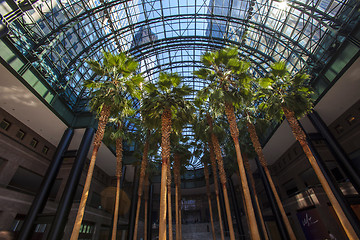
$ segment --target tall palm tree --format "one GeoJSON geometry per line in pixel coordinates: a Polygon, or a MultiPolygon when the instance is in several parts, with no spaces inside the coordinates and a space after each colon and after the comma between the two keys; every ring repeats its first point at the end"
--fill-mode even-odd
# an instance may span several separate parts
{"type": "MultiPolygon", "coordinates": [[[[271,175],[269,170],[267,162],[263,153],[261,145],[257,134],[256,129],[249,111],[245,111],[245,116],[247,129],[252,143],[252,145],[256,153],[263,168],[270,185],[271,190],[274,195],[275,199],[280,211],[283,220],[286,228],[289,235],[290,239],[295,240],[296,238],[295,234],[292,228],[289,220],[285,212],[283,205],[279,196],[271,175]]],[[[245,168],[247,163],[245,161],[245,168]]]]}
{"type": "Polygon", "coordinates": [[[176,199],[177,206],[175,207],[177,211],[178,215],[177,217],[178,219],[178,233],[177,231],[178,236],[177,238],[178,240],[182,240],[182,218],[181,199],[182,199],[181,194],[181,177],[186,171],[187,170],[185,166],[188,165],[188,159],[186,159],[186,155],[187,156],[186,154],[184,159],[182,156],[181,156],[175,160],[175,155],[174,157],[174,161],[176,161],[177,161],[175,169],[180,169],[178,172],[178,170],[176,171],[177,173],[176,190],[177,188],[176,194],[175,196],[177,200],[176,199]]]}
{"type": "Polygon", "coordinates": [[[231,136],[234,142],[239,170],[241,178],[241,182],[249,218],[249,226],[252,239],[256,239],[260,238],[252,203],[241,152],[239,141],[239,132],[236,121],[235,112],[235,106],[238,106],[241,99],[241,94],[249,91],[251,78],[247,74],[250,64],[238,58],[238,48],[226,48],[213,52],[207,52],[202,56],[201,61],[204,67],[194,72],[199,78],[210,81],[210,85],[199,91],[198,95],[200,99],[208,99],[211,104],[215,105],[218,111],[224,111],[227,117],[229,123],[231,136]]]}
{"type": "MultiPolygon", "coordinates": [[[[266,240],[270,239],[268,237],[267,231],[261,210],[255,186],[255,182],[253,176],[248,159],[248,155],[253,156],[254,154],[253,148],[246,131],[244,131],[244,127],[241,121],[237,124],[240,130],[240,134],[241,138],[239,139],[242,151],[242,155],[244,160],[244,166],[249,177],[249,181],[253,190],[254,198],[256,204],[259,211],[259,215],[260,225],[264,233],[264,239],[266,240]]],[[[224,146],[225,155],[229,158],[225,163],[225,168],[230,177],[234,174],[236,174],[240,180],[240,175],[238,171],[236,171],[235,162],[230,160],[236,155],[232,140],[226,138],[224,146]]],[[[245,205],[244,196],[241,190],[241,196],[245,205]]],[[[246,217],[248,219],[247,211],[245,211],[246,217]]],[[[239,187],[241,188],[241,184],[239,187]]]]}
{"type": "Polygon", "coordinates": [[[90,95],[91,99],[89,103],[91,108],[91,111],[96,113],[99,118],[98,129],[97,129],[93,143],[93,150],[86,179],[73,230],[71,236],[71,240],[76,240],[78,237],[82,221],[87,200],[96,159],[97,153],[100,147],[104,135],[105,127],[111,114],[115,112],[117,115],[118,106],[124,105],[124,101],[128,101],[130,96],[135,98],[139,96],[138,91],[136,91],[143,79],[140,75],[135,74],[138,65],[136,61],[122,52],[117,55],[107,52],[103,52],[103,59],[102,63],[94,60],[89,60],[87,62],[96,75],[102,77],[100,80],[89,80],[84,82],[84,87],[91,89],[90,95]]]}
{"type": "MultiPolygon", "coordinates": [[[[213,218],[213,214],[211,200],[211,193],[210,189],[209,172],[208,166],[209,158],[210,156],[208,151],[206,151],[206,134],[202,134],[205,132],[203,128],[202,131],[196,135],[195,136],[195,140],[193,143],[194,149],[195,147],[194,153],[194,157],[198,158],[199,159],[200,158],[204,166],[204,176],[206,185],[207,195],[209,207],[210,219],[212,232],[213,240],[216,240],[214,222],[213,218]]],[[[193,123],[196,124],[196,122],[193,123]]],[[[195,128],[197,127],[192,127],[195,128]]]]}
{"type": "Polygon", "coordinates": [[[212,208],[211,197],[210,185],[209,180],[209,176],[208,163],[205,161],[203,162],[204,166],[204,175],[206,184],[207,194],[208,201],[209,207],[210,217],[212,232],[213,240],[216,240],[214,224],[212,208]]]}
{"type": "Polygon", "coordinates": [[[143,86],[146,93],[142,104],[143,113],[150,117],[150,118],[161,119],[161,130],[162,138],[161,145],[162,165],[161,178],[160,201],[159,228],[159,239],[164,240],[166,239],[166,186],[168,164],[170,157],[170,135],[172,127],[172,120],[174,117],[181,118],[186,118],[192,111],[192,104],[183,98],[192,92],[192,89],[186,85],[181,84],[181,78],[176,74],[172,74],[161,72],[159,75],[159,79],[157,83],[149,83],[143,86]]]}
{"type": "Polygon", "coordinates": [[[209,147],[210,156],[210,160],[213,174],[214,178],[214,187],[217,204],[218,214],[220,228],[221,240],[224,240],[224,230],[222,220],[220,204],[219,191],[218,186],[217,171],[217,167],[215,154],[214,147],[211,140],[209,139],[208,147],[209,147]]]}
{"type": "MultiPolygon", "coordinates": [[[[291,239],[295,240],[296,238],[295,234],[292,228],[289,220],[286,214],[278,193],[275,186],[270,173],[265,157],[262,151],[261,145],[255,128],[254,122],[263,127],[267,121],[263,118],[258,117],[264,114],[256,107],[259,102],[259,96],[260,98],[264,95],[260,90],[255,94],[249,91],[247,91],[240,95],[242,96],[241,106],[238,112],[241,117],[243,121],[239,121],[238,127],[241,133],[241,140],[247,142],[241,146],[247,146],[252,145],[252,146],[256,153],[268,179],[277,204],[279,208],[281,215],[290,238],[291,239]],[[244,125],[247,129],[248,135],[244,133],[244,125]],[[250,136],[251,144],[247,141],[250,136]]],[[[263,220],[261,220],[261,224],[263,227],[264,234],[266,231],[263,220]]],[[[249,173],[251,185],[255,185],[251,182],[253,182],[252,175],[249,173]]],[[[255,196],[256,204],[259,205],[258,200],[257,195],[255,196]]],[[[245,158],[244,164],[246,169],[247,164],[245,158]]],[[[249,150],[245,149],[245,152],[250,152],[249,150]]],[[[251,171],[248,167],[248,172],[251,172],[251,171]]],[[[243,154],[244,157],[248,154],[243,154]]]]}
{"type": "Polygon", "coordinates": [[[171,172],[171,160],[169,157],[168,161],[167,170],[167,194],[168,212],[168,218],[169,240],[172,240],[173,238],[173,234],[172,229],[173,231],[172,224],[172,217],[171,196],[171,177],[172,179],[171,172]]]}
{"type": "Polygon", "coordinates": [[[157,161],[155,160],[153,160],[157,158],[157,152],[153,151],[152,150],[152,154],[150,154],[150,158],[151,156],[154,158],[148,162],[146,172],[144,184],[144,220],[144,240],[147,240],[147,233],[149,230],[148,228],[147,230],[148,222],[147,224],[148,218],[148,209],[149,193],[150,179],[154,176],[156,176],[160,174],[159,168],[158,168],[156,163],[157,161]]]}
{"type": "MultiPolygon", "coordinates": [[[[182,164],[180,164],[184,162],[182,158],[187,154],[188,156],[190,153],[184,143],[180,143],[180,137],[182,134],[182,130],[185,124],[187,124],[190,119],[185,118],[177,118],[173,120],[173,133],[171,134],[172,150],[174,162],[173,169],[174,174],[175,190],[175,207],[176,229],[176,239],[178,239],[180,235],[179,228],[179,189],[181,182],[181,175],[180,175],[182,164]],[[184,119],[187,122],[183,122],[184,119]]],[[[168,200],[169,198],[168,205],[168,211],[169,239],[172,240],[173,237],[172,230],[171,193],[171,167],[169,162],[168,169],[167,188],[168,200]]],[[[188,138],[182,138],[183,141],[186,142],[188,138]]]]}
{"type": "Polygon", "coordinates": [[[148,222],[147,224],[148,218],[148,209],[149,191],[149,179],[148,174],[145,175],[144,186],[144,238],[142,239],[147,240],[147,234],[148,228],[147,229],[148,222]]]}
{"type": "Polygon", "coordinates": [[[181,131],[176,133],[171,134],[172,140],[172,150],[174,163],[173,168],[174,177],[175,191],[175,212],[176,234],[176,240],[180,240],[180,223],[181,219],[179,215],[180,211],[179,207],[180,197],[181,177],[181,173],[185,171],[184,167],[191,155],[190,149],[190,145],[186,144],[189,138],[181,137],[181,131]]]}
{"type": "MultiPolygon", "coordinates": [[[[153,154],[158,149],[160,140],[160,135],[156,125],[155,119],[150,118],[146,114],[142,114],[141,120],[137,119],[136,123],[136,127],[135,135],[136,143],[140,146],[142,146],[142,161],[141,163],[140,174],[138,192],[138,197],[136,213],[133,239],[136,240],[137,236],[139,217],[140,211],[141,199],[145,183],[149,184],[148,183],[148,178],[149,173],[153,174],[154,170],[153,166],[148,167],[148,158],[149,154],[153,154]]],[[[143,206],[145,207],[145,212],[147,215],[147,206],[143,206]]],[[[147,199],[145,201],[145,205],[147,205],[147,199]]],[[[148,197],[145,193],[145,198],[148,198],[148,197]]],[[[147,190],[146,185],[144,190],[147,190]]],[[[144,221],[147,221],[146,216],[144,221]]],[[[147,226],[145,225],[145,231],[147,226]]],[[[144,230],[145,237],[146,235],[144,230]]]]}
{"type": "MultiPolygon", "coordinates": [[[[135,113],[135,109],[130,106],[129,104],[125,104],[121,109],[118,108],[119,115],[117,117],[108,119],[114,125],[106,130],[110,132],[110,138],[115,141],[116,153],[116,190],[114,212],[113,223],[112,236],[112,240],[116,239],[119,208],[120,198],[120,180],[122,173],[122,167],[123,145],[123,141],[131,139],[129,131],[129,126],[132,125],[131,120],[127,118],[135,113]]],[[[132,103],[129,100],[128,103],[132,103]]]]}
{"type": "Polygon", "coordinates": [[[263,217],[263,215],[261,212],[261,210],[258,197],[256,190],[255,180],[254,179],[252,171],[250,165],[249,161],[246,154],[245,153],[243,154],[244,164],[245,168],[248,174],[251,186],[253,190],[254,194],[255,203],[259,211],[259,215],[260,221],[261,226],[264,233],[264,236],[265,240],[269,240],[263,217]]]}
{"type": "Polygon", "coordinates": [[[235,240],[235,237],[233,228],[232,217],[228,196],[226,185],[226,173],[224,167],[223,159],[220,144],[218,139],[213,129],[213,121],[209,114],[208,113],[207,118],[210,129],[211,140],[217,161],[218,165],[219,172],[219,176],[223,192],[224,197],[225,207],[227,215],[228,225],[229,229],[230,237],[231,240],[235,240]]]}
{"type": "Polygon", "coordinates": [[[175,192],[175,218],[176,236],[176,240],[179,240],[180,236],[179,220],[182,220],[180,219],[179,218],[179,187],[180,187],[179,183],[181,182],[180,169],[181,165],[180,160],[180,156],[177,154],[175,154],[174,157],[174,174],[175,192]]]}
{"type": "Polygon", "coordinates": [[[182,240],[182,220],[181,197],[181,176],[180,174],[177,180],[178,190],[177,188],[178,203],[177,201],[178,205],[177,209],[178,215],[178,240],[182,240]]]}
{"type": "Polygon", "coordinates": [[[151,130],[147,129],[145,135],[145,142],[143,148],[142,162],[141,163],[140,174],[138,192],[138,196],[136,213],[134,231],[133,239],[136,240],[137,238],[137,234],[139,218],[140,209],[141,199],[143,192],[144,183],[146,175],[146,171],[148,162],[148,158],[150,143],[150,131],[151,130]]]}
{"type": "Polygon", "coordinates": [[[303,116],[312,109],[312,98],[311,100],[312,91],[309,86],[309,75],[302,73],[291,75],[287,68],[285,62],[276,62],[270,66],[270,72],[268,76],[259,80],[259,83],[262,88],[264,95],[267,99],[259,105],[259,108],[267,111],[272,118],[280,120],[282,115],[284,115],[288,122],[294,136],[301,146],[317,176],[335,211],[349,239],[359,239],[353,227],[347,218],[329,185],[309,147],[306,136],[297,119],[303,116]]]}
{"type": "MultiPolygon", "coordinates": [[[[203,115],[202,111],[199,111],[199,117],[195,119],[194,120],[193,124],[192,124],[196,139],[203,142],[207,144],[209,151],[210,162],[213,174],[214,182],[214,189],[216,198],[218,214],[219,223],[221,240],[224,240],[224,231],[221,213],[220,202],[218,184],[216,159],[213,145],[211,141],[209,126],[206,119],[203,115]]],[[[204,109],[205,109],[204,106],[199,105],[199,110],[204,109]]]]}
{"type": "Polygon", "coordinates": [[[216,238],[213,215],[211,200],[211,195],[209,177],[209,171],[208,166],[209,158],[210,156],[206,146],[207,140],[207,134],[204,134],[207,132],[203,127],[201,123],[199,123],[199,120],[195,118],[193,122],[193,127],[195,135],[195,138],[192,144],[194,149],[193,154],[195,158],[201,159],[202,162],[204,166],[204,175],[206,186],[208,202],[209,206],[210,218],[212,232],[213,240],[217,239],[216,238]]]}

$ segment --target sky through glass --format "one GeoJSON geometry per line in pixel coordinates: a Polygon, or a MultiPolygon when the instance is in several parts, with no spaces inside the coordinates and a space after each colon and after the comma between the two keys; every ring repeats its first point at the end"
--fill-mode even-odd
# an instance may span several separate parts
{"type": "Polygon", "coordinates": [[[289,68],[293,71],[298,71],[306,67],[311,71],[325,66],[338,46],[342,43],[347,35],[353,28],[359,16],[359,0],[290,0],[286,1],[272,0],[137,0],[130,1],[120,0],[64,0],[34,1],[4,1],[0,3],[0,13],[10,29],[10,38],[14,44],[39,72],[56,92],[74,112],[87,111],[88,93],[82,86],[83,80],[96,78],[85,61],[87,59],[100,60],[102,50],[115,52],[120,51],[127,51],[139,61],[141,71],[147,81],[156,81],[160,71],[175,72],[184,77],[184,83],[196,90],[203,88],[208,83],[193,76],[193,71],[200,67],[200,57],[205,52],[231,45],[239,46],[241,56],[252,63],[251,73],[257,78],[266,74],[270,62],[282,60],[287,62],[289,68]]]}

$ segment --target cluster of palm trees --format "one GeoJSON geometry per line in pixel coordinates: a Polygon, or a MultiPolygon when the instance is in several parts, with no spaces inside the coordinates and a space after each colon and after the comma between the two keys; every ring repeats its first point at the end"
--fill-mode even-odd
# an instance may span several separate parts
{"type": "MultiPolygon", "coordinates": [[[[210,163],[213,175],[220,225],[221,239],[224,239],[223,226],[220,209],[218,182],[217,177],[219,172],[220,185],[223,192],[230,239],[235,239],[226,185],[226,176],[223,158],[225,148],[221,145],[223,141],[225,127],[230,133],[233,149],[226,152],[228,156],[235,155],[250,234],[252,239],[260,239],[259,226],[263,228],[266,236],[266,230],[263,223],[258,225],[255,217],[254,204],[251,199],[247,174],[251,176],[250,170],[246,155],[240,150],[249,147],[242,144],[238,126],[246,126],[251,144],[265,172],[278,205],[290,239],[296,239],[271,177],[255,127],[262,120],[280,120],[285,116],[295,137],[303,148],[348,236],[355,239],[356,235],[333,194],[308,146],[306,136],[296,120],[311,110],[312,104],[309,76],[304,73],[290,74],[284,62],[273,63],[265,78],[255,79],[249,74],[250,63],[241,59],[237,48],[232,47],[206,53],[201,57],[202,68],[194,72],[197,77],[208,82],[208,86],[199,91],[194,101],[187,100],[194,90],[182,83],[179,74],[161,72],[156,83],[144,82],[140,74],[137,74],[137,62],[123,53],[116,55],[104,51],[103,62],[87,61],[90,67],[101,79],[85,81],[85,87],[91,89],[90,108],[98,114],[99,122],[94,141],[94,148],[71,240],[77,239],[83,216],[90,185],[97,152],[103,138],[106,124],[111,120],[113,128],[111,135],[116,144],[117,166],[116,172],[117,186],[112,239],[116,239],[116,232],[118,213],[119,186],[121,173],[122,143],[129,134],[125,135],[130,117],[140,119],[139,124],[132,128],[142,132],[143,152],[140,173],[134,239],[137,239],[137,226],[144,183],[148,183],[147,165],[149,150],[153,148],[155,153],[161,147],[161,178],[159,224],[159,239],[167,239],[167,218],[169,223],[168,232],[169,239],[173,239],[171,208],[171,164],[174,172],[176,239],[181,239],[181,211],[179,205],[180,197],[181,165],[190,155],[187,144],[188,140],[181,137],[181,132],[185,124],[192,124],[196,149],[194,154],[203,160],[213,236],[215,238],[209,181],[208,163],[210,163]]],[[[249,177],[252,186],[254,181],[249,177]]]]}

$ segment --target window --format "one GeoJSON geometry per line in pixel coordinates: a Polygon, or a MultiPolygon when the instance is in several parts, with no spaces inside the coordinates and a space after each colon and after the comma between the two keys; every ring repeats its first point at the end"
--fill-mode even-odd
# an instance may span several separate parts
{"type": "Polygon", "coordinates": [[[83,222],[81,225],[79,233],[79,239],[87,240],[91,240],[92,239],[92,235],[94,231],[95,225],[94,223],[87,222],[83,222]]]}
{"type": "Polygon", "coordinates": [[[37,224],[35,228],[35,232],[38,233],[44,233],[46,229],[47,225],[48,224],[43,224],[45,223],[41,224],[37,224]]]}
{"type": "Polygon", "coordinates": [[[11,124],[10,122],[5,119],[3,119],[0,124],[0,128],[5,129],[3,130],[8,130],[11,124]]]}
{"type": "Polygon", "coordinates": [[[16,232],[20,231],[21,228],[23,224],[25,217],[25,215],[19,214],[17,214],[14,220],[10,229],[11,231],[16,232]]]}
{"type": "Polygon", "coordinates": [[[30,146],[33,146],[31,147],[36,148],[37,145],[39,141],[34,138],[33,138],[31,142],[30,141],[30,146]]]}
{"type": "Polygon", "coordinates": [[[35,195],[39,189],[43,178],[42,176],[29,170],[22,167],[19,167],[15,173],[8,186],[8,188],[15,190],[33,195],[35,195]]]}
{"type": "Polygon", "coordinates": [[[46,146],[44,146],[42,150],[42,153],[46,155],[48,152],[49,148],[46,146]]]}
{"type": "Polygon", "coordinates": [[[16,134],[16,137],[22,140],[22,138],[23,140],[25,136],[25,132],[22,130],[20,128],[16,134]]]}

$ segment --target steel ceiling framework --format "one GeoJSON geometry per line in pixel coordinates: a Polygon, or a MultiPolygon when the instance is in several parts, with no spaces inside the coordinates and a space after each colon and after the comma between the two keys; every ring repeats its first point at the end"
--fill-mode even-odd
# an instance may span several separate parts
{"type": "Polygon", "coordinates": [[[9,37],[14,44],[64,100],[74,112],[87,111],[88,91],[82,87],[83,80],[96,78],[84,60],[91,59],[101,60],[101,50],[112,51],[127,51],[140,62],[140,70],[148,81],[155,81],[160,71],[176,72],[183,76],[186,84],[198,91],[208,83],[193,76],[193,71],[200,67],[200,57],[205,52],[231,45],[237,45],[240,49],[241,55],[252,63],[251,73],[256,77],[265,75],[269,65],[272,61],[285,60],[292,71],[298,71],[306,67],[314,67],[318,69],[326,65],[335,49],[344,41],[358,21],[360,1],[354,0],[290,0],[286,1],[272,0],[160,0],[117,0],[113,1],[97,0],[84,1],[80,0],[19,0],[7,0],[0,3],[0,12],[10,29],[9,37]]]}
{"type": "Polygon", "coordinates": [[[177,72],[185,78],[185,83],[197,90],[208,84],[195,78],[191,73],[200,66],[200,57],[204,52],[230,45],[239,45],[243,57],[252,62],[252,71],[255,76],[264,76],[270,63],[279,60],[285,60],[292,70],[298,71],[311,62],[311,66],[324,66],[329,58],[329,48],[338,46],[344,39],[358,16],[359,1],[320,0],[284,1],[247,0],[243,1],[227,0],[189,0],[183,1],[165,0],[107,1],[92,0],[88,2],[71,0],[33,1],[18,1],[7,0],[3,4],[2,13],[11,30],[10,35],[13,42],[43,75],[51,85],[66,101],[74,111],[85,111],[88,93],[82,86],[83,80],[94,78],[84,59],[101,59],[100,50],[115,51],[129,51],[140,63],[143,74],[149,81],[156,81],[159,71],[177,72]],[[142,38],[136,42],[136,33],[142,38]]]}

